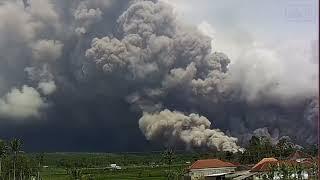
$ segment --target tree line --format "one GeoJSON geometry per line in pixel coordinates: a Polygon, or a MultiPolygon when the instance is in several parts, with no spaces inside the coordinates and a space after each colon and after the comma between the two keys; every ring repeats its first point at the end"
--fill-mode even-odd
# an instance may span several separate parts
{"type": "MultiPolygon", "coordinates": [[[[185,172],[183,169],[176,171],[174,166],[179,165],[182,167],[187,167],[193,162],[199,159],[217,158],[223,160],[231,162],[237,162],[241,164],[254,164],[266,157],[274,157],[280,160],[285,159],[291,154],[295,152],[297,148],[294,143],[287,139],[282,139],[276,144],[272,144],[270,140],[266,137],[257,137],[253,136],[249,143],[245,148],[244,152],[233,153],[229,152],[221,152],[213,150],[203,149],[197,149],[191,152],[184,152],[177,151],[174,147],[164,148],[163,153],[151,153],[153,152],[133,154],[129,152],[125,153],[109,154],[111,153],[45,153],[25,153],[23,150],[23,144],[21,140],[16,138],[6,141],[0,139],[0,180],[16,180],[33,179],[40,180],[43,165],[62,169],[74,179],[78,179],[81,174],[88,174],[87,169],[94,168],[108,167],[113,163],[126,167],[144,166],[157,167],[166,167],[168,168],[166,172],[171,179],[176,176],[179,176],[185,172]]],[[[315,145],[300,150],[310,155],[315,156],[317,155],[317,146],[315,145]]]]}
{"type": "Polygon", "coordinates": [[[22,149],[23,148],[23,144],[21,140],[17,138],[12,138],[14,139],[8,140],[10,141],[0,140],[0,179],[3,180],[21,180],[30,179],[32,178],[40,180],[40,176],[41,162],[43,160],[42,155],[38,155],[36,159],[33,159],[27,156],[22,149]]]}

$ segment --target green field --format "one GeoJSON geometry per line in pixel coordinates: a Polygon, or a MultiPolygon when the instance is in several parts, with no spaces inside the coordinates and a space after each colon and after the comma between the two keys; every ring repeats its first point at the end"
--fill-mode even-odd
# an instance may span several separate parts
{"type": "MultiPolygon", "coordinates": [[[[158,180],[162,180],[166,179],[167,175],[168,167],[164,166],[162,167],[127,167],[126,169],[118,170],[102,169],[90,170],[82,169],[82,179],[85,179],[104,180],[108,179],[113,180],[120,180],[118,179],[125,180],[139,179],[158,180]]],[[[41,177],[45,180],[57,180],[72,179],[65,169],[57,168],[47,168],[41,172],[41,177]]],[[[175,172],[179,171],[180,169],[185,167],[180,165],[181,166],[175,166],[171,167],[171,170],[175,172]]]]}
{"type": "MultiPolygon", "coordinates": [[[[139,180],[137,179],[146,180],[163,180],[167,178],[169,172],[175,177],[181,177],[188,165],[184,162],[193,160],[195,154],[176,154],[170,166],[165,163],[163,159],[163,155],[160,153],[136,154],[121,154],[99,153],[48,153],[44,155],[43,166],[46,166],[42,169],[40,174],[43,180],[62,180],[75,179],[72,175],[72,170],[79,173],[82,180],[92,180],[90,179],[99,180],[139,180]],[[114,163],[121,166],[121,170],[111,169],[109,165],[114,163]]],[[[31,157],[36,155],[30,154],[31,157]]]]}

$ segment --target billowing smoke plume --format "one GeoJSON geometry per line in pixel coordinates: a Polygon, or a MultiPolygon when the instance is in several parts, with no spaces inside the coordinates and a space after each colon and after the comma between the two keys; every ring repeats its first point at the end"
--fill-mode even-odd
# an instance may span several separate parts
{"type": "Polygon", "coordinates": [[[43,39],[38,41],[32,46],[33,59],[37,61],[46,61],[48,62],[53,61],[57,59],[61,56],[63,44],[59,41],[51,40],[47,40],[43,39]]]}
{"type": "Polygon", "coordinates": [[[39,90],[40,88],[41,90],[43,93],[43,94],[47,95],[51,94],[56,90],[56,86],[54,81],[50,81],[48,82],[40,82],[38,86],[39,90]]]}
{"type": "Polygon", "coordinates": [[[118,38],[106,37],[93,39],[91,46],[86,52],[86,56],[94,61],[99,69],[108,77],[112,77],[121,80],[130,89],[134,89],[134,95],[129,94],[127,100],[132,104],[137,106],[144,112],[144,116],[140,120],[140,127],[148,139],[152,140],[158,135],[153,133],[165,134],[173,137],[163,137],[166,139],[172,139],[176,138],[183,142],[188,146],[203,146],[220,150],[233,151],[237,151],[236,138],[228,137],[219,131],[210,129],[210,121],[205,118],[192,114],[188,117],[175,112],[171,113],[167,110],[159,112],[164,105],[163,100],[167,94],[180,92],[192,96],[196,99],[201,98],[198,96],[206,96],[211,99],[212,103],[217,103],[218,97],[223,89],[221,84],[224,76],[229,59],[221,53],[211,54],[211,47],[208,39],[195,30],[191,29],[184,30],[175,20],[171,8],[159,3],[147,2],[141,1],[133,4],[119,17],[118,22],[119,30],[122,35],[118,38]],[[154,115],[147,115],[154,110],[160,116],[154,115]],[[180,126],[184,126],[179,128],[180,121],[186,121],[180,126]],[[163,122],[167,122],[168,126],[162,126],[163,122]],[[184,134],[191,132],[188,137],[184,134]],[[181,132],[181,128],[188,128],[181,132]],[[204,133],[200,135],[202,129],[204,133]],[[190,121],[190,124],[184,124],[190,121]]]}
{"type": "Polygon", "coordinates": [[[270,142],[272,146],[276,146],[280,144],[283,145],[291,147],[297,149],[303,149],[303,147],[297,144],[294,144],[292,139],[288,136],[279,136],[279,130],[277,129],[273,130],[272,134],[271,135],[268,129],[269,128],[263,127],[265,128],[259,128],[255,130],[254,130],[252,134],[248,134],[248,139],[251,139],[253,136],[258,138],[261,140],[266,140],[270,142]],[[283,144],[284,143],[286,144],[283,144]]]}
{"type": "Polygon", "coordinates": [[[22,118],[36,117],[40,116],[40,110],[46,106],[46,104],[39,94],[34,88],[26,86],[23,86],[21,90],[15,88],[10,91],[10,92],[0,99],[0,117],[17,118],[21,119],[22,118]]]}
{"type": "Polygon", "coordinates": [[[193,147],[204,147],[215,148],[219,150],[234,152],[238,152],[239,148],[236,144],[237,139],[235,138],[226,136],[225,134],[218,129],[210,129],[211,122],[205,117],[193,113],[187,116],[179,112],[171,111],[166,109],[158,113],[153,114],[145,113],[139,121],[139,125],[141,129],[145,135],[149,140],[156,139],[166,139],[168,142],[173,143],[177,140],[181,141],[187,145],[193,147]]]}
{"type": "MultiPolygon", "coordinates": [[[[294,81],[291,76],[293,69],[297,68],[304,57],[295,55],[290,64],[282,60],[287,58],[284,52],[272,51],[261,48],[253,48],[245,53],[235,62],[224,53],[215,51],[210,38],[197,30],[178,21],[171,7],[159,1],[127,0],[80,0],[72,1],[46,0],[0,0],[0,98],[0,119],[4,121],[8,119],[47,118],[49,124],[73,124],[96,127],[106,124],[110,127],[123,128],[122,123],[136,122],[147,139],[154,142],[161,142],[165,144],[183,144],[187,149],[204,148],[235,152],[241,147],[238,145],[246,142],[255,129],[266,127],[270,130],[275,131],[278,136],[299,134],[297,141],[311,143],[315,142],[315,128],[313,124],[317,118],[318,103],[315,99],[317,88],[309,85],[317,82],[316,70],[308,71],[315,63],[300,71],[306,72],[294,81]],[[120,111],[136,114],[141,118],[127,115],[121,123],[117,113],[112,114],[111,110],[118,102],[120,111]],[[299,84],[299,88],[295,88],[295,83],[299,84]],[[40,116],[47,112],[49,116],[40,116]],[[21,91],[14,87],[22,87],[21,91]]],[[[310,51],[310,57],[304,59],[310,60],[313,56],[310,51]]]]}

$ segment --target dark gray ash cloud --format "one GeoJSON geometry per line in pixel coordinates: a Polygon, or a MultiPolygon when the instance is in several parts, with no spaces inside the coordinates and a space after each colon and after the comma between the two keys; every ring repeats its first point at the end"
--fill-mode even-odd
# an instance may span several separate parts
{"type": "Polygon", "coordinates": [[[296,140],[300,143],[316,143],[316,129],[314,124],[317,118],[318,102],[315,98],[318,89],[311,84],[318,81],[317,76],[302,76],[297,81],[305,86],[293,89],[294,80],[282,68],[277,65],[278,54],[255,48],[243,55],[242,59],[235,62],[222,52],[215,52],[211,44],[211,39],[196,29],[178,21],[171,7],[161,2],[136,0],[78,0],[74,1],[44,0],[0,0],[0,134],[4,137],[23,136],[29,150],[76,151],[126,151],[158,148],[162,145],[174,145],[191,150],[195,148],[205,148],[235,152],[244,144],[253,133],[266,132],[257,129],[266,127],[280,137],[297,135],[296,140]],[[101,140],[105,145],[94,144],[91,140],[101,140]],[[48,139],[53,142],[42,147],[41,144],[48,139]],[[17,128],[14,133],[9,128],[17,128]],[[55,144],[55,139],[62,142],[55,144]]]}

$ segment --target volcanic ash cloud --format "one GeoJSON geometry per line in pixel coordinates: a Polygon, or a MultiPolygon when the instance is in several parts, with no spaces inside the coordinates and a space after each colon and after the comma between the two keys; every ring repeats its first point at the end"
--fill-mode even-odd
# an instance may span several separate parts
{"type": "Polygon", "coordinates": [[[211,122],[205,117],[197,114],[192,113],[188,115],[184,115],[183,113],[175,111],[171,111],[167,109],[163,110],[164,111],[153,113],[144,113],[139,122],[139,126],[142,131],[145,135],[148,140],[164,140],[170,143],[183,142],[186,146],[190,148],[195,147],[204,147],[221,151],[225,151],[236,152],[241,148],[236,145],[237,138],[227,136],[222,132],[218,129],[210,129],[211,122]]]}
{"type": "Polygon", "coordinates": [[[21,90],[16,88],[14,88],[2,98],[0,98],[0,117],[3,117],[15,119],[21,119],[33,117],[39,117],[40,115],[41,109],[45,108],[47,105],[38,92],[38,91],[31,87],[27,86],[23,86],[21,90]]]}
{"type": "MultiPolygon", "coordinates": [[[[50,109],[44,118],[48,118],[46,122],[65,127],[60,123],[75,124],[87,122],[94,127],[101,127],[101,120],[109,127],[123,127],[110,122],[118,122],[118,114],[114,114],[108,109],[114,109],[114,104],[109,102],[121,102],[118,109],[126,114],[125,123],[138,122],[131,114],[140,114],[139,127],[148,140],[158,142],[184,144],[187,149],[198,148],[207,148],[234,152],[239,149],[237,143],[247,140],[254,130],[265,127],[274,132],[277,128],[279,137],[286,135],[297,136],[297,141],[305,143],[315,143],[319,103],[315,99],[318,90],[314,85],[318,82],[316,54],[297,48],[294,42],[292,48],[285,44],[276,48],[271,48],[256,46],[241,48],[241,55],[235,60],[228,57],[228,52],[217,52],[210,37],[216,35],[207,30],[208,37],[195,27],[188,26],[177,20],[173,9],[160,1],[126,0],[77,0],[71,1],[49,0],[0,0],[0,117],[2,122],[8,119],[25,119],[29,121],[42,118],[43,108],[50,109]],[[210,128],[212,121],[215,129],[210,128]],[[229,132],[224,134],[221,130],[229,132]],[[225,134],[239,138],[230,137],[225,134]]],[[[245,40],[237,46],[248,44],[249,38],[240,38],[245,40]]],[[[119,128],[113,131],[120,132],[119,128]]]]}

